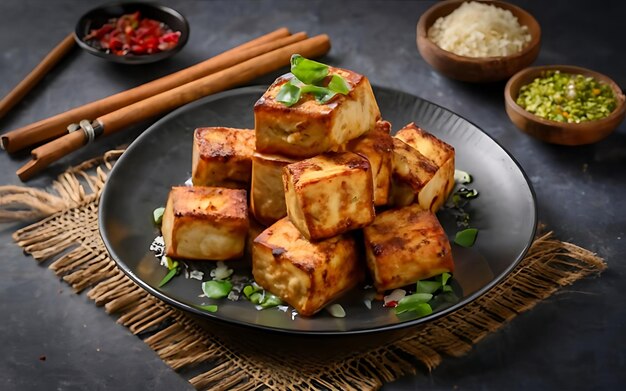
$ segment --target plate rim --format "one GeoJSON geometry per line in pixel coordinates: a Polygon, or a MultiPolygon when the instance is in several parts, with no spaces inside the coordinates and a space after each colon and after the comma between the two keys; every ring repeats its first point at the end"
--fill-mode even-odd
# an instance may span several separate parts
{"type": "Polygon", "coordinates": [[[98,231],[108,253],[119,268],[136,284],[153,296],[177,308],[211,321],[283,335],[294,335],[306,337],[331,337],[373,334],[403,330],[423,325],[445,316],[471,303],[488,292],[505,279],[519,264],[528,252],[536,236],[538,217],[537,199],[532,183],[520,164],[509,151],[490,135],[473,122],[447,108],[414,94],[395,88],[373,85],[373,90],[383,90],[393,93],[399,92],[419,99],[440,109],[455,115],[470,124],[487,137],[510,158],[522,175],[531,194],[533,227],[530,235],[523,249],[515,260],[489,283],[467,297],[463,301],[424,317],[388,325],[362,329],[348,330],[297,330],[274,327],[247,322],[235,319],[226,319],[215,314],[200,310],[191,305],[172,298],[142,280],[125,264],[115,252],[111,244],[104,233],[104,220],[103,216],[110,182],[120,163],[128,154],[134,148],[156,128],[178,116],[180,113],[225,97],[253,92],[263,93],[268,87],[263,85],[255,85],[232,89],[211,95],[182,106],[165,115],[146,128],[127,148],[114,165],[108,176],[107,180],[99,198],[98,217],[98,231]]]}

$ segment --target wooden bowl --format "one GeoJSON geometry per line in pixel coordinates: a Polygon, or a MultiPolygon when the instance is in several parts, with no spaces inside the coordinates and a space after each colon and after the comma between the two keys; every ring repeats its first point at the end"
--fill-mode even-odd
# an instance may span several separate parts
{"type": "Polygon", "coordinates": [[[508,56],[490,57],[471,57],[461,56],[442,49],[428,38],[428,31],[438,18],[447,16],[467,0],[454,0],[450,1],[439,2],[426,11],[420,18],[417,25],[417,47],[424,60],[441,73],[451,78],[469,82],[492,82],[507,79],[521,69],[529,66],[537,58],[540,48],[541,29],[535,18],[527,12],[517,6],[501,1],[481,1],[509,11],[517,17],[521,25],[526,25],[531,36],[531,41],[524,47],[522,51],[508,56]]]}
{"type": "Polygon", "coordinates": [[[505,86],[505,105],[508,116],[517,127],[524,132],[549,143],[574,146],[594,143],[608,136],[621,122],[624,118],[626,113],[625,97],[620,87],[608,77],[597,72],[580,67],[564,65],[553,65],[527,68],[514,75],[505,86]],[[591,77],[610,86],[614,92],[617,102],[617,106],[610,115],[602,119],[577,123],[570,123],[548,120],[530,113],[516,103],[520,88],[525,85],[530,83],[536,78],[541,76],[545,71],[559,70],[564,73],[579,74],[591,77]]]}

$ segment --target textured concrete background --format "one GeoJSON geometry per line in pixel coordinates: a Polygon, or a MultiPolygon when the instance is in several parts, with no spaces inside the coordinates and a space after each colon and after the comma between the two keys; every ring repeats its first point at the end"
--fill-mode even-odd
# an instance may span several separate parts
{"type": "MultiPolygon", "coordinates": [[[[456,112],[478,125],[513,154],[530,178],[537,194],[540,219],[561,238],[586,247],[606,258],[610,267],[600,279],[588,279],[562,291],[478,344],[471,353],[461,359],[448,359],[430,375],[421,369],[418,374],[385,386],[384,390],[435,389],[618,389],[626,382],[625,292],[626,218],[626,123],[607,139],[594,145],[573,148],[548,145],[520,133],[504,114],[503,83],[475,85],[452,81],[435,73],[421,58],[415,46],[415,26],[419,17],[432,2],[390,1],[369,2],[361,1],[162,1],[188,16],[192,31],[188,44],[176,57],[158,64],[130,67],[111,64],[76,49],[4,119],[0,120],[0,133],[189,66],[247,39],[281,26],[314,34],[329,33],[334,47],[325,61],[367,74],[372,83],[413,93],[456,112]]],[[[182,389],[189,386],[140,341],[82,295],[76,295],[43,266],[23,255],[10,237],[16,225],[0,225],[0,389],[182,389]]],[[[626,53],[620,26],[626,13],[626,5],[621,2],[579,2],[565,1],[535,2],[514,1],[536,16],[543,30],[542,50],[536,64],[573,64],[606,73],[622,86],[626,86],[626,53]]],[[[0,96],[4,95],[70,31],[81,14],[97,5],[97,1],[73,1],[0,1],[0,96]]],[[[145,123],[64,159],[30,184],[44,187],[66,167],[130,141],[150,123],[145,123]]],[[[24,153],[12,157],[0,152],[0,184],[20,184],[13,172],[28,159],[24,153]]],[[[277,73],[254,83],[269,83],[277,73]]]]}

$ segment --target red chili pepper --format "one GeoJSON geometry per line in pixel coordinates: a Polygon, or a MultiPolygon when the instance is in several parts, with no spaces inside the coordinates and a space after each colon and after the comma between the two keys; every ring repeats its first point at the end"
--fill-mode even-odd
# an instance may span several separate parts
{"type": "Polygon", "coordinates": [[[131,14],[126,14],[117,19],[112,19],[100,28],[93,30],[83,38],[87,42],[91,41],[92,44],[97,47],[117,55],[136,54],[149,54],[170,49],[178,44],[179,38],[181,34],[179,31],[174,32],[167,25],[155,20],[141,17],[139,11],[131,14]]]}

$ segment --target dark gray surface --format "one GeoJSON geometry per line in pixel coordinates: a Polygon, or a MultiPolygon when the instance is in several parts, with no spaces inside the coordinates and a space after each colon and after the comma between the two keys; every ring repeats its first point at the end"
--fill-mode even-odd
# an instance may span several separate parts
{"type": "MultiPolygon", "coordinates": [[[[538,197],[539,217],[561,238],[591,249],[607,259],[610,269],[599,279],[588,279],[563,290],[477,345],[467,356],[457,359],[447,358],[431,375],[419,369],[418,374],[383,387],[388,390],[433,389],[621,389],[626,379],[626,320],[624,284],[626,245],[626,183],[626,124],[622,124],[612,136],[596,145],[572,148],[547,145],[518,132],[503,111],[502,84],[471,85],[449,80],[433,72],[418,54],[415,45],[415,23],[430,3],[402,1],[369,2],[221,1],[165,1],[188,17],[192,29],[189,43],[178,55],[166,62],[138,67],[124,67],[75,51],[0,123],[2,132],[188,66],[259,33],[284,25],[313,34],[323,32],[330,34],[334,46],[327,61],[368,74],[373,83],[417,94],[466,117],[495,138],[516,157],[530,177],[538,197]]],[[[151,350],[82,295],[76,295],[50,271],[23,254],[10,238],[15,225],[0,225],[0,313],[0,389],[184,389],[184,380],[162,363],[151,350]]],[[[626,86],[626,55],[621,31],[626,5],[620,2],[527,1],[516,2],[536,16],[543,29],[543,45],[537,64],[573,64],[608,74],[621,86],[626,86]]],[[[0,2],[0,76],[0,95],[6,94],[55,45],[72,29],[78,17],[98,2],[33,0],[0,2]]],[[[146,126],[139,126],[71,156],[30,184],[43,187],[68,164],[76,163],[129,140],[146,126]]],[[[20,184],[13,171],[27,160],[24,155],[11,157],[0,153],[0,184],[20,184]]],[[[273,75],[257,82],[271,81],[273,75]]]]}

